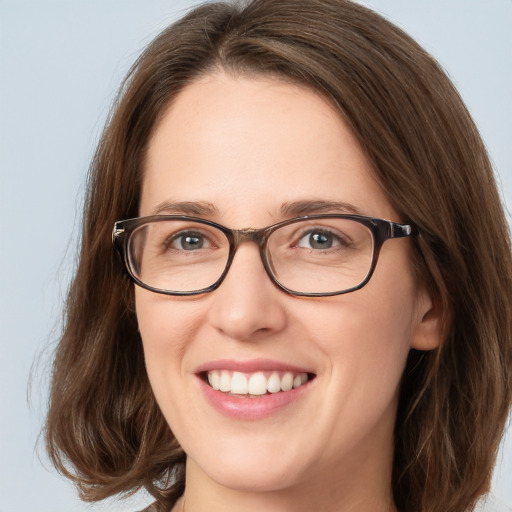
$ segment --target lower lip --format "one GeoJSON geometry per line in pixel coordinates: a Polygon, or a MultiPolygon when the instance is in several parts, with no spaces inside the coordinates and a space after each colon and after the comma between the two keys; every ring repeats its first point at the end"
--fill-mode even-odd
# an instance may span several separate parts
{"type": "Polygon", "coordinates": [[[231,396],[223,392],[215,390],[210,386],[201,378],[199,378],[201,389],[209,403],[219,412],[228,417],[247,421],[262,419],[272,415],[276,413],[301,397],[310,386],[311,380],[297,388],[287,391],[282,391],[275,393],[267,394],[257,398],[241,397],[237,397],[231,396]]]}

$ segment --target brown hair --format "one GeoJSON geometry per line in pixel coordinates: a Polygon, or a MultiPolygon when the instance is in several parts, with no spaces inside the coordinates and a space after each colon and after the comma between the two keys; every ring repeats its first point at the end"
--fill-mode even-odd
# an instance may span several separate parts
{"type": "Polygon", "coordinates": [[[84,500],[99,500],[117,493],[128,493],[143,487],[169,507],[183,491],[185,456],[156,405],[147,377],[133,304],[133,287],[111,249],[110,236],[114,221],[137,216],[145,152],[151,134],[165,108],[187,84],[217,67],[233,74],[265,74],[307,85],[329,99],[352,129],[375,168],[375,177],[404,221],[414,224],[420,233],[413,243],[412,264],[420,284],[428,288],[444,318],[445,334],[441,347],[433,352],[411,352],[403,378],[396,426],[393,483],[394,500],[400,511],[437,512],[461,512],[470,508],[487,489],[511,399],[512,352],[511,343],[512,262],[508,231],[486,149],[460,97],[435,60],[398,28],[366,8],[345,0],[255,0],[244,5],[210,4],[199,7],[160,34],[137,60],[124,83],[91,164],[85,208],[79,264],[68,295],[64,333],[56,352],[46,433],[47,448],[56,466],[77,483],[84,500]]]}

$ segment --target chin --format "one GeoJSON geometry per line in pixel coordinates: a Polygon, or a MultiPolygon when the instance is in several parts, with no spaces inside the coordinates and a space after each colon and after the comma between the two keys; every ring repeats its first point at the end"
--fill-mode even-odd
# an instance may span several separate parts
{"type": "Polygon", "coordinates": [[[283,446],[282,440],[277,444],[282,446],[280,450],[274,443],[261,443],[255,436],[254,440],[237,443],[217,443],[207,451],[203,450],[188,454],[187,473],[191,470],[202,474],[217,484],[238,491],[270,492],[283,490],[292,487],[302,481],[305,473],[312,473],[306,469],[310,466],[301,456],[301,450],[295,446],[283,446]],[[253,445],[249,448],[248,443],[253,445]]]}
{"type": "Polygon", "coordinates": [[[300,472],[295,468],[287,467],[281,464],[273,464],[274,461],[269,461],[265,464],[255,464],[245,456],[243,458],[247,460],[225,461],[221,458],[214,467],[204,467],[204,471],[208,477],[219,485],[233,490],[245,492],[265,492],[280,491],[292,487],[301,481],[300,472]]]}

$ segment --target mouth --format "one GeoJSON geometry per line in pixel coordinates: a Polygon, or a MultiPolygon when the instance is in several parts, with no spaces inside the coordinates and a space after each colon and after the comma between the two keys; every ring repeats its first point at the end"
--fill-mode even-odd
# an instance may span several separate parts
{"type": "Polygon", "coordinates": [[[311,395],[317,375],[307,368],[269,359],[238,360],[228,359],[220,359],[203,364],[194,371],[203,395],[208,403],[218,412],[227,418],[244,421],[250,421],[261,420],[286,410],[311,395]]]}
{"type": "Polygon", "coordinates": [[[258,371],[249,373],[224,369],[217,369],[206,371],[201,373],[201,377],[205,383],[215,391],[219,391],[231,397],[246,398],[260,398],[266,395],[273,395],[290,391],[301,387],[313,379],[316,375],[307,372],[293,371],[258,371]]]}

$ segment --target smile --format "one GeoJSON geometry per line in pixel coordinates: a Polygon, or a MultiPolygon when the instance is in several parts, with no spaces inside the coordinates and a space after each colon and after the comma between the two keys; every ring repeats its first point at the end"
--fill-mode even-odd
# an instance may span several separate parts
{"type": "Polygon", "coordinates": [[[298,388],[308,382],[310,376],[305,372],[278,371],[266,372],[260,371],[248,373],[226,370],[213,370],[206,372],[206,379],[208,383],[214,390],[229,394],[231,396],[245,397],[254,398],[269,394],[285,392],[298,388]]]}
{"type": "Polygon", "coordinates": [[[292,366],[286,363],[265,359],[259,359],[248,361],[237,361],[224,359],[206,363],[195,369],[196,381],[205,399],[217,412],[226,417],[238,420],[249,421],[259,420],[280,413],[310,394],[315,385],[317,374],[309,371],[309,368],[292,366]]]}

